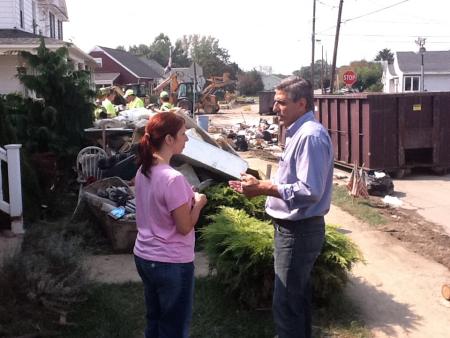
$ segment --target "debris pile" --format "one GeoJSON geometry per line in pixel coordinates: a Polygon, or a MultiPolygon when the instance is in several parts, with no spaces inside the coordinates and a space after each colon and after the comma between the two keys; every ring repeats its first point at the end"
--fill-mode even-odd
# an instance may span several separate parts
{"type": "Polygon", "coordinates": [[[255,149],[278,150],[278,124],[273,122],[270,124],[268,120],[261,118],[258,125],[254,125],[250,126],[244,123],[238,123],[227,129],[212,126],[208,129],[210,133],[219,133],[218,142],[223,142],[224,139],[235,151],[246,151],[249,149],[255,149]]]}

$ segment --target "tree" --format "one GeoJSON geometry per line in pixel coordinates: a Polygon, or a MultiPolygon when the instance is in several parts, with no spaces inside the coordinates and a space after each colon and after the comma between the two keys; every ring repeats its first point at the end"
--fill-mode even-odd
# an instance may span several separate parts
{"type": "Polygon", "coordinates": [[[122,45],[120,45],[116,47],[116,50],[126,51],[125,47],[122,45]]]}
{"type": "Polygon", "coordinates": [[[22,84],[29,90],[33,91],[38,97],[43,99],[43,108],[31,110],[27,119],[27,123],[30,140],[34,140],[40,151],[53,151],[60,155],[73,153],[77,152],[82,143],[83,130],[92,125],[93,98],[96,93],[91,89],[90,72],[83,70],[75,70],[73,63],[69,61],[68,51],[67,47],[62,47],[53,52],[46,48],[43,38],[35,55],[28,52],[20,52],[31,70],[26,72],[19,72],[17,76],[22,84]]]}
{"type": "Polygon", "coordinates": [[[340,67],[339,72],[339,78],[342,79],[342,74],[346,71],[352,69],[357,75],[357,80],[353,87],[357,89],[361,92],[365,91],[374,92],[378,92],[382,90],[383,86],[381,81],[382,77],[382,67],[379,63],[375,62],[369,62],[365,60],[359,61],[354,61],[350,63],[350,66],[346,66],[340,67]]]}
{"type": "Polygon", "coordinates": [[[255,95],[260,91],[264,89],[264,85],[260,73],[254,69],[248,72],[243,72],[238,75],[238,89],[241,95],[251,96],[255,95]]]}
{"type": "Polygon", "coordinates": [[[394,62],[394,55],[391,51],[390,49],[386,48],[384,49],[379,51],[374,60],[375,61],[388,61],[389,65],[390,64],[394,62]]]}
{"type": "Polygon", "coordinates": [[[140,44],[138,45],[134,45],[129,47],[129,52],[135,55],[140,56],[147,55],[150,51],[150,47],[144,44],[140,44]]]}
{"type": "MultiPolygon", "coordinates": [[[[313,89],[321,88],[321,78],[322,60],[316,60],[315,62],[314,73],[314,84],[313,89]]],[[[293,71],[293,75],[299,76],[305,79],[310,80],[311,80],[311,69],[310,64],[309,66],[305,66],[300,68],[300,70],[293,71]]],[[[323,80],[324,88],[328,87],[330,82],[328,78],[327,77],[328,71],[327,71],[330,67],[324,60],[323,69],[323,80]]]]}
{"type": "Polygon", "coordinates": [[[192,60],[190,59],[188,50],[184,49],[183,45],[181,40],[177,40],[173,49],[172,54],[172,67],[177,68],[184,67],[188,67],[192,64],[192,60]]]}
{"type": "Polygon", "coordinates": [[[156,61],[164,67],[168,64],[170,54],[170,50],[172,47],[170,39],[166,34],[160,33],[154,40],[152,44],[150,45],[148,53],[145,55],[150,59],[152,59],[156,61]]]}
{"type": "Polygon", "coordinates": [[[213,76],[219,76],[225,72],[230,72],[232,77],[236,77],[236,67],[232,65],[229,60],[229,54],[227,50],[219,46],[219,40],[210,36],[191,35],[189,36],[184,36],[181,40],[181,45],[185,51],[187,51],[193,61],[202,66],[204,74],[206,78],[213,76]]]}

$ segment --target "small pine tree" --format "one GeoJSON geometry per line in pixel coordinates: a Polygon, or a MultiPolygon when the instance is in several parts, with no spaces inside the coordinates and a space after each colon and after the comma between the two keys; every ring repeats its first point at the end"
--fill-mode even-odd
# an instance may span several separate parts
{"type": "Polygon", "coordinates": [[[37,140],[41,148],[47,146],[48,150],[56,151],[59,158],[65,153],[73,154],[77,152],[82,143],[83,130],[92,124],[93,99],[95,94],[90,85],[90,75],[88,71],[75,69],[74,65],[69,60],[67,47],[62,47],[53,52],[46,48],[44,38],[41,42],[36,54],[21,52],[22,56],[33,72],[19,73],[17,76],[27,89],[33,91],[37,97],[42,98],[44,106],[42,111],[38,112],[33,116],[29,116],[28,124],[31,131],[31,136],[37,140]]]}

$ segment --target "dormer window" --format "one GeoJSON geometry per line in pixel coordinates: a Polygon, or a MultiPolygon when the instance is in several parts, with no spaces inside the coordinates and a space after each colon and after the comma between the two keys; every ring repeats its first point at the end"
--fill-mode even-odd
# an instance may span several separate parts
{"type": "Polygon", "coordinates": [[[63,22],[61,20],[57,20],[58,26],[58,38],[59,40],[63,40],[63,22]]]}
{"type": "Polygon", "coordinates": [[[55,17],[53,13],[49,12],[49,16],[50,32],[50,37],[52,38],[56,38],[56,30],[55,23],[56,25],[55,17]]]}
{"type": "Polygon", "coordinates": [[[37,23],[36,20],[36,3],[34,0],[32,3],[32,22],[33,34],[36,34],[37,23]]]}
{"type": "Polygon", "coordinates": [[[24,28],[24,1],[22,0],[20,0],[19,4],[20,10],[20,27],[23,28],[24,28]]]}

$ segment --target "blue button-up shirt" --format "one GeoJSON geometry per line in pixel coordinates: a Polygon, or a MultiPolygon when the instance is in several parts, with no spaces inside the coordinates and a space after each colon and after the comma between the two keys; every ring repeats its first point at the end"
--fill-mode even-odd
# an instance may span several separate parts
{"type": "Polygon", "coordinates": [[[277,187],[281,198],[268,197],[266,203],[266,213],[275,218],[289,220],[299,220],[316,216],[324,216],[329,210],[331,201],[333,172],[333,148],[327,131],[319,122],[315,120],[313,112],[309,110],[286,129],[286,146],[279,163],[279,167],[273,182],[277,187]]]}

